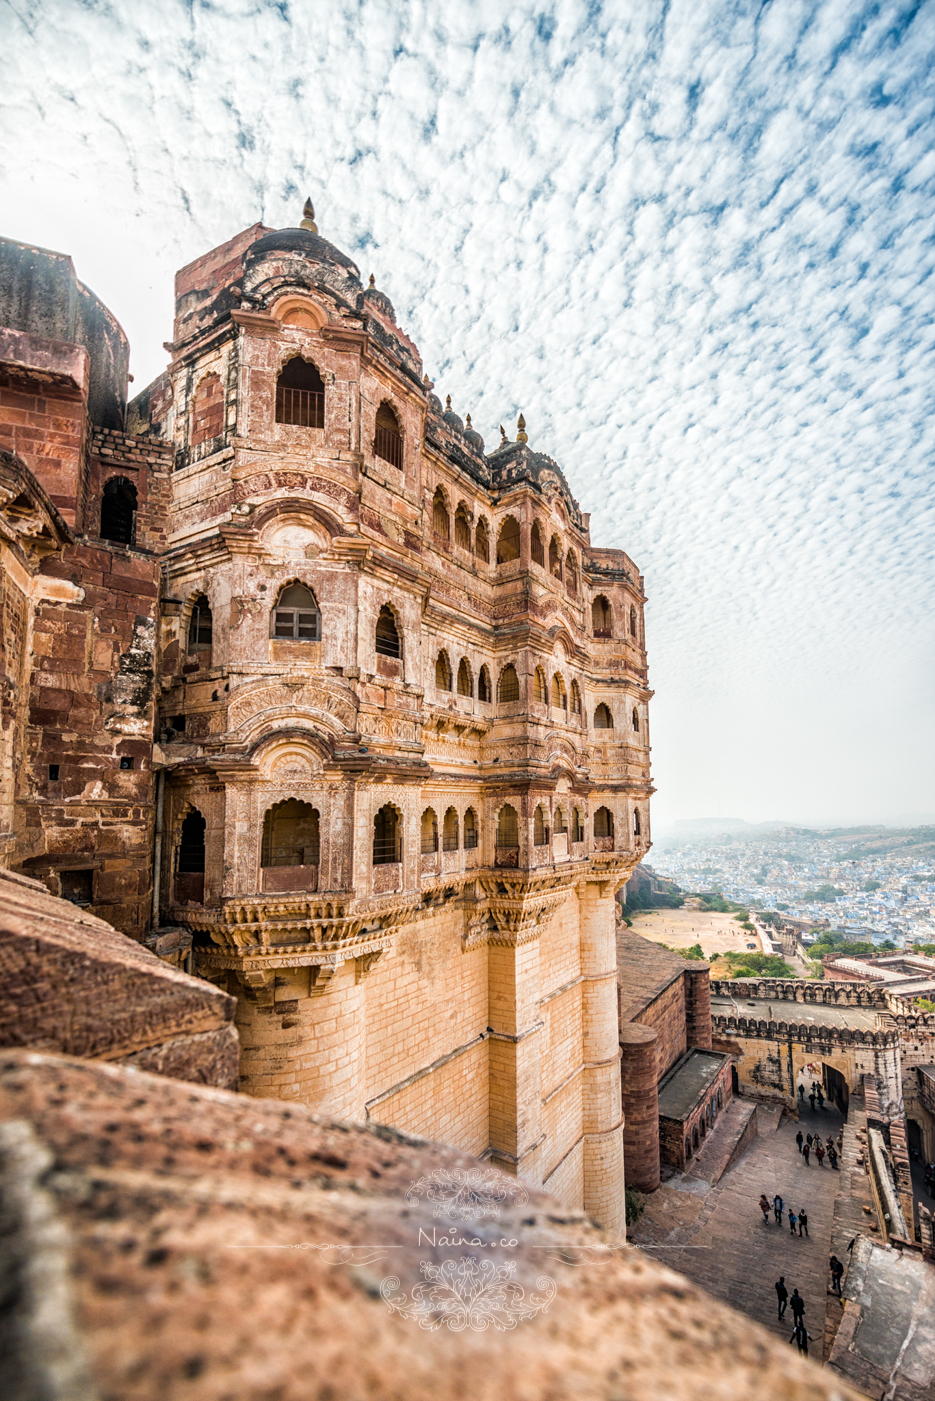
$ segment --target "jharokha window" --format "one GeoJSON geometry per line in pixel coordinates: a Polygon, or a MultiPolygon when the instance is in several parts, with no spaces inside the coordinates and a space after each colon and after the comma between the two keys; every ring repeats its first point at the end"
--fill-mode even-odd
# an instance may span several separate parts
{"type": "Polygon", "coordinates": [[[500,674],[498,689],[498,703],[507,703],[519,701],[519,685],[518,676],[514,666],[509,663],[500,674]]]}
{"type": "Polygon", "coordinates": [[[512,517],[508,517],[502,525],[497,544],[497,565],[519,559],[520,555],[520,534],[518,522],[512,517]]]}
{"type": "Polygon", "coordinates": [[[376,425],[374,443],[374,455],[400,470],[403,466],[402,437],[395,411],[384,401],[379,406],[376,417],[376,425]]]}
{"type": "Polygon", "coordinates": [[[462,696],[469,697],[473,696],[473,689],[471,673],[466,659],[462,658],[459,665],[457,679],[457,693],[462,696]]]}
{"type": "Polygon", "coordinates": [[[319,429],[324,428],[324,384],[315,365],[298,357],[294,357],[283,368],[277,380],[276,403],[276,423],[319,429]]]}
{"type": "Polygon", "coordinates": [[[305,585],[294,583],[283,588],[271,618],[271,636],[276,639],[290,639],[308,641],[318,641],[321,637],[321,617],[314,596],[305,585]]]}
{"type": "Polygon", "coordinates": [[[435,668],[435,683],[436,691],[445,691],[450,692],[452,688],[452,676],[450,663],[446,652],[442,649],[437,656],[435,668]]]}
{"type": "Polygon", "coordinates": [[[530,550],[532,561],[544,567],[544,547],[538,523],[534,522],[531,530],[530,543],[530,550]]]}
{"type": "Polygon", "coordinates": [[[462,502],[457,509],[455,517],[455,542],[458,547],[468,552],[471,552],[471,539],[470,526],[466,508],[462,502]]]}
{"type": "Polygon", "coordinates": [[[592,616],[593,636],[600,638],[610,638],[612,634],[612,612],[607,599],[603,596],[598,596],[592,603],[592,616]]]}
{"type": "Polygon", "coordinates": [[[399,659],[401,655],[401,645],[395,618],[389,606],[385,605],[381,607],[376,627],[375,642],[375,650],[378,655],[399,659]]]}
{"type": "Polygon", "coordinates": [[[465,813],[463,827],[463,843],[466,850],[476,849],[478,845],[478,832],[476,816],[473,809],[469,808],[465,813]]]}
{"type": "Polygon", "coordinates": [[[489,563],[489,535],[487,525],[485,519],[479,519],[475,534],[475,553],[477,558],[485,563],[489,563]]]}
{"type": "Polygon", "coordinates": [[[395,808],[388,804],[379,810],[374,819],[373,866],[397,863],[401,861],[401,849],[399,816],[395,808]]]}
{"type": "Polygon", "coordinates": [[[319,811],[307,803],[296,799],[286,799],[267,810],[264,819],[261,854],[261,867],[319,866],[320,830],[319,811]]]}
{"type": "Polygon", "coordinates": [[[478,700],[488,704],[491,700],[491,687],[489,671],[485,664],[480,669],[478,680],[478,700]]]}
{"type": "Polygon", "coordinates": [[[613,730],[613,720],[612,715],[607,705],[602,703],[596,707],[594,715],[594,729],[613,730]]]}
{"type": "Polygon", "coordinates": [[[446,500],[442,489],[437,487],[433,499],[433,530],[435,535],[447,541],[450,537],[450,520],[446,500]]]}

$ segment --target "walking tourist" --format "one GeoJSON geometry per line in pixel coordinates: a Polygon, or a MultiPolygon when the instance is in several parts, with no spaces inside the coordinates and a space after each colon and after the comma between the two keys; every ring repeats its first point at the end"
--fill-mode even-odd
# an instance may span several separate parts
{"type": "Polygon", "coordinates": [[[819,1085],[816,1090],[816,1096],[819,1108],[819,1109],[823,1110],[824,1100],[824,1093],[819,1085]]]}
{"type": "Polygon", "coordinates": [[[838,1156],[832,1144],[828,1151],[828,1157],[832,1168],[837,1170],[838,1160],[838,1156]]]}
{"type": "Polygon", "coordinates": [[[795,1340],[798,1345],[798,1350],[800,1354],[808,1356],[808,1343],[812,1340],[810,1335],[805,1327],[804,1322],[799,1318],[796,1322],[793,1333],[789,1340],[790,1344],[795,1340]]]}
{"type": "Polygon", "coordinates": [[[813,1143],[813,1135],[809,1132],[806,1137],[806,1141],[810,1150],[811,1150],[813,1143]]]}
{"type": "Polygon", "coordinates": [[[815,1109],[815,1104],[816,1098],[814,1088],[813,1088],[809,1095],[810,1102],[813,1113],[815,1109]]]}
{"type": "Polygon", "coordinates": [[[778,1321],[782,1321],[786,1309],[788,1297],[788,1292],[782,1275],[774,1286],[777,1295],[778,1305],[778,1321]]]}
{"type": "Polygon", "coordinates": [[[789,1302],[791,1311],[794,1319],[798,1320],[803,1317],[805,1308],[804,1301],[798,1292],[797,1288],[794,1288],[789,1302]]]}
{"type": "Polygon", "coordinates": [[[793,1210],[790,1208],[788,1212],[788,1219],[791,1233],[794,1237],[797,1218],[793,1210]]]}
{"type": "Polygon", "coordinates": [[[802,1154],[805,1161],[806,1167],[809,1162],[810,1147],[807,1141],[802,1150],[802,1154]]]}
{"type": "Polygon", "coordinates": [[[768,1225],[770,1210],[770,1204],[768,1199],[765,1194],[761,1194],[759,1201],[759,1205],[763,1215],[764,1223],[768,1225]]]}
{"type": "Polygon", "coordinates": [[[836,1255],[832,1254],[830,1258],[829,1264],[832,1280],[832,1288],[831,1292],[841,1298],[841,1280],[843,1273],[844,1267],[842,1263],[836,1255]]]}
{"type": "Polygon", "coordinates": [[[805,1094],[804,1085],[801,1083],[799,1083],[798,1088],[798,1096],[804,1100],[805,1094]]]}
{"type": "Polygon", "coordinates": [[[823,1166],[823,1161],[825,1154],[825,1150],[819,1138],[816,1145],[815,1152],[819,1167],[823,1166]]]}
{"type": "Polygon", "coordinates": [[[784,1205],[783,1198],[778,1193],[774,1196],[773,1203],[773,1207],[776,1224],[781,1224],[782,1220],[784,1205]]]}
{"type": "Polygon", "coordinates": [[[801,1154],[802,1150],[803,1142],[803,1136],[801,1130],[799,1130],[796,1135],[796,1140],[799,1154],[801,1154]]]}
{"type": "Polygon", "coordinates": [[[807,1214],[801,1210],[798,1216],[799,1232],[800,1238],[804,1233],[804,1236],[808,1237],[808,1219],[807,1214]]]}

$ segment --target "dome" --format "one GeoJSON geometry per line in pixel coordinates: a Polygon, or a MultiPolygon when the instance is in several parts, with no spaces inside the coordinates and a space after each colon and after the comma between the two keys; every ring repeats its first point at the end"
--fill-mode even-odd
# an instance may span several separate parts
{"type": "Polygon", "coordinates": [[[467,414],[466,427],[464,433],[465,438],[478,453],[482,455],[484,452],[484,441],[480,434],[471,426],[471,415],[467,414]]]}
{"type": "Polygon", "coordinates": [[[449,394],[446,398],[445,411],[443,415],[444,422],[451,428],[460,433],[464,433],[464,425],[461,419],[451,408],[451,399],[449,394]]]}
{"type": "Polygon", "coordinates": [[[388,296],[375,287],[373,277],[371,276],[370,284],[363,294],[364,305],[368,308],[372,308],[384,316],[395,325],[396,321],[395,310],[388,296]]]}
{"type": "Polygon", "coordinates": [[[428,404],[430,409],[435,413],[442,416],[443,408],[440,398],[435,394],[430,392],[428,395],[428,404]]]}
{"type": "Polygon", "coordinates": [[[326,240],[308,230],[300,228],[285,228],[266,235],[251,245],[247,252],[245,261],[249,266],[277,253],[296,253],[305,257],[308,261],[341,269],[347,277],[360,281],[360,273],[355,263],[346,255],[326,240]]]}

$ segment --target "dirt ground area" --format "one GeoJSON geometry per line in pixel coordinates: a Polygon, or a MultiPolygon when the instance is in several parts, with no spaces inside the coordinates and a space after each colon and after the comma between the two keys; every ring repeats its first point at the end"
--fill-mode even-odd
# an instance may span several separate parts
{"type": "Polygon", "coordinates": [[[653,941],[665,944],[674,949],[687,948],[699,942],[706,957],[729,951],[745,952],[751,944],[758,953],[761,947],[759,939],[743,930],[732,915],[680,908],[649,911],[633,915],[633,932],[653,941]]]}

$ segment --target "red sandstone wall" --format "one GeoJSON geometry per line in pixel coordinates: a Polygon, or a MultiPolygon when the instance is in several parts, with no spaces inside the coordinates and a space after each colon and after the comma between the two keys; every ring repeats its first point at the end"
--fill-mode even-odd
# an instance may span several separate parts
{"type": "Polygon", "coordinates": [[[685,995],[682,975],[672,983],[653,1001],[640,1011],[639,1024],[652,1028],[657,1034],[657,1049],[656,1078],[657,1082],[686,1051],[688,1047],[685,1007],[685,995]]]}

